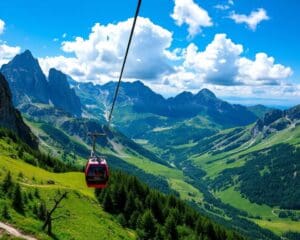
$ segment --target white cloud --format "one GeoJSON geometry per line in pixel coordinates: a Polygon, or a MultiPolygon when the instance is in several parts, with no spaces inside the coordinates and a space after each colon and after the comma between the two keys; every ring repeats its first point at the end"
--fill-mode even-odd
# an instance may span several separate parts
{"type": "Polygon", "coordinates": [[[266,53],[257,53],[254,61],[248,59],[244,57],[239,59],[239,74],[238,78],[248,84],[261,85],[276,85],[280,84],[280,80],[284,79],[292,75],[292,71],[290,67],[286,67],[280,64],[275,64],[275,59],[272,57],[268,57],[266,53]]]}
{"type": "MultiPolygon", "coordinates": [[[[204,49],[200,49],[196,44],[190,43],[186,48],[170,50],[172,42],[172,33],[165,29],[153,23],[148,18],[139,18],[126,67],[125,80],[134,80],[139,79],[156,91],[166,96],[173,96],[182,91],[189,91],[196,92],[205,87],[212,90],[219,96],[224,97],[228,96],[259,97],[264,98],[268,97],[280,98],[281,95],[288,98],[289,94],[295,98],[300,94],[295,85],[288,86],[287,80],[292,73],[290,68],[276,62],[274,58],[269,56],[265,53],[257,53],[255,59],[250,59],[244,56],[244,47],[234,42],[225,34],[216,34],[214,38],[204,49]]],[[[87,38],[78,37],[73,41],[66,41],[62,43],[62,50],[73,55],[72,57],[60,56],[43,58],[39,59],[42,69],[46,74],[51,67],[58,68],[78,81],[92,81],[99,84],[118,79],[119,73],[127,42],[132,19],[114,24],[103,25],[99,24],[94,25],[91,32],[87,38]]]]}
{"type": "MultiPolygon", "coordinates": [[[[70,75],[75,79],[80,80],[93,80],[101,82],[107,79],[112,80],[118,78],[127,43],[133,19],[114,24],[102,25],[98,23],[94,25],[88,38],[76,37],[74,41],[64,41],[62,44],[62,50],[67,53],[75,54],[75,58],[55,57],[51,57],[40,59],[41,65],[45,71],[50,67],[54,66],[70,75]]],[[[172,71],[172,67],[169,65],[169,61],[176,56],[173,52],[169,52],[168,48],[171,46],[172,38],[172,33],[165,29],[155,24],[147,18],[139,17],[137,23],[124,74],[124,78],[147,79],[154,79],[163,74],[172,71]]]]}
{"type": "Polygon", "coordinates": [[[240,24],[245,23],[251,30],[255,31],[258,24],[263,21],[265,20],[269,20],[269,16],[267,14],[266,10],[262,8],[260,8],[255,11],[252,11],[249,16],[242,14],[237,14],[233,12],[229,17],[237,23],[240,24]]]}
{"type": "Polygon", "coordinates": [[[4,31],[5,26],[5,22],[1,19],[0,20],[0,33],[1,35],[4,31]]]}
{"type": "Polygon", "coordinates": [[[4,44],[0,44],[0,67],[4,64],[5,64],[11,60],[16,54],[20,53],[21,48],[17,46],[15,47],[10,46],[5,43],[4,44]]]}
{"type": "Polygon", "coordinates": [[[67,33],[63,33],[62,36],[62,38],[66,38],[67,37],[67,33]]]}
{"type": "MultiPolygon", "coordinates": [[[[8,44],[4,41],[1,41],[0,39],[0,67],[4,64],[8,63],[15,55],[19,53],[21,49],[17,46],[15,47],[7,45],[8,44]]],[[[0,19],[0,33],[1,35],[4,31],[5,27],[5,23],[4,21],[0,19]]]]}
{"type": "Polygon", "coordinates": [[[202,8],[198,5],[192,0],[174,0],[175,5],[174,6],[173,12],[171,16],[175,21],[178,26],[182,26],[183,24],[187,24],[188,26],[189,37],[193,37],[197,34],[201,32],[203,27],[209,27],[213,25],[212,21],[206,10],[202,8]]]}
{"type": "Polygon", "coordinates": [[[226,5],[218,4],[213,7],[217,8],[215,9],[224,10],[222,11],[230,9],[230,6],[225,4],[226,5]]]}
{"type": "Polygon", "coordinates": [[[206,48],[203,52],[198,51],[198,47],[192,43],[187,47],[185,56],[185,60],[183,64],[185,68],[191,70],[195,71],[198,75],[198,81],[208,82],[219,85],[234,85],[239,84],[236,80],[236,76],[238,72],[238,62],[237,60],[243,51],[242,45],[238,44],[234,44],[231,40],[227,38],[226,34],[216,34],[214,39],[206,48]]]}
{"type": "Polygon", "coordinates": [[[60,40],[58,38],[54,38],[53,40],[54,42],[58,42],[60,40]]]}
{"type": "Polygon", "coordinates": [[[72,76],[84,76],[85,72],[86,64],[81,63],[78,59],[73,57],[57,56],[58,57],[53,57],[39,58],[39,63],[43,71],[47,76],[48,73],[50,68],[55,68],[60,70],[72,76]]]}
{"type": "Polygon", "coordinates": [[[272,57],[268,57],[266,53],[257,53],[255,60],[252,60],[242,56],[244,51],[242,45],[234,43],[233,41],[224,34],[216,34],[212,42],[208,44],[204,51],[199,51],[198,47],[192,42],[185,50],[183,55],[184,61],[181,67],[175,68],[176,72],[164,78],[176,85],[183,90],[190,90],[195,88],[199,88],[204,84],[208,84],[218,86],[251,86],[274,85],[278,85],[282,84],[282,81],[292,75],[292,71],[291,68],[279,64],[275,64],[275,59],[272,57]]]}

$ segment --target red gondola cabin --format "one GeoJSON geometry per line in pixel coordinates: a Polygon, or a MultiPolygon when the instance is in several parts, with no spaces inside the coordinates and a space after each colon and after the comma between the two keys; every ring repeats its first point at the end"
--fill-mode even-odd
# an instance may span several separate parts
{"type": "Polygon", "coordinates": [[[99,188],[106,188],[109,177],[109,173],[108,166],[106,160],[102,157],[90,157],[86,165],[85,172],[86,183],[88,187],[99,188]]]}

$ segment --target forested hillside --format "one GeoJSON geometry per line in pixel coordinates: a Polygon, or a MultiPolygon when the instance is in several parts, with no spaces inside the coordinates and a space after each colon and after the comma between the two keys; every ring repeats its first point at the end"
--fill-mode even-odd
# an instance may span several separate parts
{"type": "Polygon", "coordinates": [[[171,195],[166,196],[156,190],[152,190],[135,177],[119,172],[113,172],[107,189],[100,191],[96,191],[96,198],[93,191],[85,186],[83,173],[78,172],[54,173],[41,169],[41,167],[51,170],[63,172],[72,168],[58,161],[33,150],[17,138],[11,131],[1,130],[0,139],[1,158],[0,167],[1,188],[0,193],[0,220],[10,223],[24,231],[41,239],[52,239],[46,233],[41,230],[47,211],[53,206],[55,197],[65,192],[69,195],[55,215],[53,222],[53,237],[57,239],[68,239],[72,237],[79,239],[98,239],[99,235],[106,239],[154,239],[184,239],[188,238],[219,239],[244,239],[232,230],[228,230],[202,216],[184,202],[171,195]],[[102,208],[112,215],[102,212],[102,208]],[[97,198],[101,205],[96,203],[97,198]]]}

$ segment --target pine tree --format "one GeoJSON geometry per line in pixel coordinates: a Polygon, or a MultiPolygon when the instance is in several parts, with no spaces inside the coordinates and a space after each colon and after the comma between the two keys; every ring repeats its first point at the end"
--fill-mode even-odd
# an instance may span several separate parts
{"type": "Polygon", "coordinates": [[[165,225],[165,239],[173,240],[177,240],[178,238],[178,232],[176,226],[176,221],[173,215],[171,214],[167,217],[164,227],[165,225]]]}
{"type": "Polygon", "coordinates": [[[134,197],[132,192],[130,192],[126,195],[128,196],[126,201],[124,211],[126,219],[128,220],[136,208],[135,201],[134,197]]]}
{"type": "Polygon", "coordinates": [[[11,217],[9,213],[7,205],[5,204],[2,210],[2,213],[1,214],[4,219],[7,220],[11,219],[11,217]]]}
{"type": "Polygon", "coordinates": [[[164,237],[162,227],[161,229],[160,225],[157,225],[157,228],[155,236],[155,240],[164,240],[164,237]]]}
{"type": "Polygon", "coordinates": [[[106,212],[112,213],[114,211],[112,199],[110,195],[110,192],[106,192],[106,193],[103,199],[103,207],[106,212]]]}
{"type": "Polygon", "coordinates": [[[140,220],[138,223],[138,233],[139,239],[144,240],[148,240],[155,239],[157,229],[156,226],[156,221],[152,214],[150,210],[146,210],[145,212],[140,219],[140,220]]]}
{"type": "Polygon", "coordinates": [[[195,230],[198,235],[199,235],[204,232],[203,228],[203,224],[200,218],[198,218],[198,221],[197,219],[195,230]]]}
{"type": "Polygon", "coordinates": [[[206,231],[207,234],[210,239],[217,239],[213,224],[210,222],[209,222],[207,226],[206,231]]]}
{"type": "Polygon", "coordinates": [[[162,208],[158,193],[156,192],[154,193],[149,194],[146,200],[146,203],[151,210],[156,220],[161,224],[163,223],[164,219],[163,214],[161,210],[162,208]]]}
{"type": "Polygon", "coordinates": [[[38,216],[38,208],[36,204],[34,204],[32,208],[32,213],[37,216],[38,216]]]}
{"type": "Polygon", "coordinates": [[[134,211],[131,215],[128,222],[130,227],[134,229],[136,229],[137,225],[137,223],[139,216],[140,213],[138,211],[134,211]]]}
{"type": "Polygon", "coordinates": [[[43,221],[46,219],[47,211],[47,210],[45,202],[41,202],[38,209],[37,214],[39,219],[43,221]]]}
{"type": "Polygon", "coordinates": [[[19,148],[18,152],[18,156],[21,160],[23,158],[24,154],[24,150],[21,146],[21,148],[19,148]]]}
{"type": "Polygon", "coordinates": [[[24,212],[24,205],[23,198],[20,186],[19,184],[16,184],[13,194],[13,199],[12,204],[14,209],[18,212],[23,214],[24,212]]]}
{"type": "Polygon", "coordinates": [[[96,197],[100,203],[101,201],[102,203],[103,198],[102,200],[103,197],[102,194],[103,190],[98,188],[95,188],[94,192],[96,197]]]}
{"type": "Polygon", "coordinates": [[[40,194],[38,189],[36,187],[35,189],[34,196],[38,199],[40,199],[40,194]]]}
{"type": "Polygon", "coordinates": [[[1,186],[2,191],[6,194],[8,193],[10,189],[13,185],[12,179],[10,171],[9,171],[5,177],[1,186]]]}
{"type": "Polygon", "coordinates": [[[176,208],[177,204],[177,200],[175,196],[173,195],[169,195],[167,199],[167,206],[170,208],[176,208]]]}
{"type": "Polygon", "coordinates": [[[31,192],[29,192],[28,194],[28,198],[31,202],[33,200],[33,196],[31,192]]]}
{"type": "Polygon", "coordinates": [[[113,190],[111,195],[114,208],[114,210],[118,213],[124,210],[125,203],[124,199],[127,199],[127,195],[123,185],[116,187],[113,190]]]}
{"type": "Polygon", "coordinates": [[[127,222],[124,216],[124,214],[120,213],[117,217],[117,219],[121,226],[125,227],[127,224],[127,222]]]}
{"type": "Polygon", "coordinates": [[[25,205],[28,204],[28,198],[26,192],[24,192],[23,195],[23,201],[25,205]]]}

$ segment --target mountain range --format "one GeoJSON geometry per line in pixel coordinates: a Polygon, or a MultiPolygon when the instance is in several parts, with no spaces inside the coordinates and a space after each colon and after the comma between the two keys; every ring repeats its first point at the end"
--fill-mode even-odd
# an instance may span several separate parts
{"type": "MultiPolygon", "coordinates": [[[[136,178],[120,172],[112,172],[109,189],[94,192],[84,185],[83,174],[78,172],[72,172],[56,174],[50,171],[57,171],[62,172],[74,169],[74,163],[67,166],[65,158],[63,163],[39,152],[34,144],[35,150],[28,147],[31,143],[26,134],[34,135],[23,121],[19,112],[13,107],[11,94],[7,82],[2,74],[0,74],[0,126],[5,129],[0,129],[0,147],[1,151],[0,172],[1,183],[0,194],[0,207],[1,211],[0,222],[4,221],[36,236],[40,239],[49,239],[54,235],[52,231],[48,229],[48,235],[40,229],[42,224],[53,200],[57,207],[59,203],[56,199],[63,192],[68,196],[65,201],[66,206],[60,206],[58,216],[52,218],[50,222],[55,221],[54,230],[56,239],[68,239],[76,237],[76,239],[97,239],[100,235],[110,239],[134,239],[143,237],[147,240],[149,236],[167,239],[170,234],[179,239],[187,237],[194,238],[198,235],[210,238],[243,239],[241,235],[225,228],[203,216],[184,202],[171,195],[167,196],[150,189],[136,178]],[[16,138],[14,134],[18,135],[24,142],[16,138]],[[96,203],[98,200],[103,209],[96,203]],[[64,217],[63,222],[57,220],[64,217]],[[81,227],[79,232],[77,225],[81,227]],[[180,221],[176,220],[178,216],[180,221]]],[[[34,130],[46,132],[53,146],[60,142],[66,152],[69,145],[73,144],[73,151],[80,155],[80,150],[83,155],[87,157],[85,144],[73,139],[74,134],[83,140],[86,136],[85,130],[101,132],[105,131],[106,139],[99,139],[98,144],[106,148],[111,147],[125,158],[130,158],[134,161],[141,161],[149,166],[153,165],[152,161],[160,161],[157,157],[120,134],[103,128],[98,122],[79,119],[73,118],[61,111],[59,116],[46,119],[51,113],[43,112],[44,122],[28,122],[34,130]]],[[[157,189],[168,192],[169,185],[164,178],[144,172],[139,169],[123,163],[111,153],[107,156],[111,163],[123,171],[133,169],[136,175],[157,189]]],[[[163,163],[155,163],[160,169],[167,168],[163,163]]],[[[39,140],[48,141],[38,133],[39,140]]],[[[3,237],[3,231],[0,231],[0,237],[3,237]]]]}
{"type": "MultiPolygon", "coordinates": [[[[200,90],[196,95],[189,92],[183,92],[174,97],[166,99],[159,94],[154,92],[140,81],[137,81],[132,83],[126,82],[121,83],[120,93],[117,100],[119,107],[128,106],[132,107],[132,110],[137,113],[149,113],[173,119],[188,119],[196,116],[200,114],[209,116],[211,118],[217,123],[230,126],[245,125],[255,121],[257,118],[255,114],[242,105],[230,104],[217,98],[214,93],[207,89],[200,90]]],[[[87,98],[82,97],[83,104],[90,105],[95,105],[101,107],[102,104],[109,105],[112,99],[116,85],[114,81],[103,85],[94,85],[91,83],[78,83],[72,82],[74,88],[78,95],[79,96],[99,96],[99,100],[103,103],[98,105],[97,99],[87,98]]]]}
{"type": "Polygon", "coordinates": [[[77,82],[58,70],[50,69],[48,79],[42,73],[37,61],[29,51],[25,51],[0,69],[6,77],[12,90],[15,106],[21,111],[32,131],[38,137],[40,149],[50,155],[61,159],[66,163],[83,165],[90,150],[90,141],[86,134],[89,131],[105,132],[108,137],[97,140],[97,147],[109,160],[111,166],[137,176],[149,185],[166,193],[173,193],[188,202],[198,210],[223,225],[236,229],[243,234],[253,239],[279,239],[279,236],[293,240],[292,236],[299,236],[299,216],[298,212],[299,186],[300,105],[286,110],[273,109],[260,105],[249,107],[229,103],[218,98],[209,89],[203,89],[195,94],[184,92],[174,97],[167,99],[156,93],[139,81],[133,82],[122,82],[113,118],[113,126],[109,129],[105,126],[107,114],[110,108],[116,84],[112,82],[101,85],[77,82]],[[44,100],[37,89],[46,87],[48,94],[44,100]]]}

